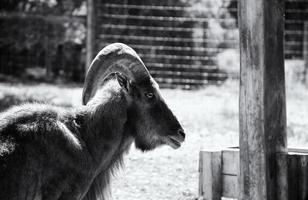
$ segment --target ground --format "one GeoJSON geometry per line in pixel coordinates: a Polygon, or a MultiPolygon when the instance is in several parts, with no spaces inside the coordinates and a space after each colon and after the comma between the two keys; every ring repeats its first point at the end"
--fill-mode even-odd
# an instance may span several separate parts
{"type": "MultiPolygon", "coordinates": [[[[190,91],[163,89],[162,93],[169,105],[176,115],[183,126],[187,135],[186,141],[181,148],[174,150],[166,146],[147,153],[142,153],[132,148],[130,152],[125,158],[125,167],[117,173],[112,184],[112,195],[114,200],[185,200],[192,200],[197,198],[198,190],[198,158],[200,149],[220,147],[238,146],[238,81],[229,81],[221,86],[209,86],[199,90],[190,91]]],[[[81,88],[74,86],[56,86],[43,84],[34,86],[10,85],[0,84],[0,110],[3,103],[7,106],[11,102],[18,102],[29,99],[32,101],[46,101],[66,106],[76,106],[80,105],[81,95],[81,88]],[[11,100],[17,98],[20,100],[14,101],[11,100]]],[[[306,103],[308,98],[308,90],[300,85],[292,85],[287,88],[288,146],[308,146],[308,104],[306,103]]]]}

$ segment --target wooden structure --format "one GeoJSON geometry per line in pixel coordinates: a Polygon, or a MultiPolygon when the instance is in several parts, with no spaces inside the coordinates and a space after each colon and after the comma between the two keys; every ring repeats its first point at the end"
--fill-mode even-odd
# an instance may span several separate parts
{"type": "Polygon", "coordinates": [[[286,166],[283,155],[286,151],[286,114],[285,89],[283,40],[284,28],[284,5],[282,0],[246,0],[240,2],[239,10],[240,44],[241,61],[240,88],[240,165],[239,197],[243,200],[253,199],[258,200],[264,199],[273,200],[284,199],[287,185],[285,180],[278,180],[286,175],[286,166]]]}
{"type": "MultiPolygon", "coordinates": [[[[129,1],[116,1],[108,0],[104,1],[92,0],[87,0],[88,13],[87,18],[87,67],[92,60],[94,55],[105,46],[111,43],[120,42],[127,44],[136,50],[142,59],[146,64],[151,74],[160,85],[162,87],[191,89],[202,86],[209,83],[219,83],[226,79],[226,73],[219,71],[215,62],[217,53],[221,52],[231,47],[235,48],[239,45],[236,40],[232,40],[220,41],[216,39],[207,38],[205,32],[199,30],[209,30],[208,24],[211,19],[210,17],[194,17],[187,14],[190,8],[185,4],[180,1],[159,1],[155,2],[147,0],[142,2],[137,0],[129,1]],[[224,47],[216,47],[225,44],[224,47]]],[[[234,23],[233,30],[235,36],[236,32],[235,20],[229,18],[219,19],[225,22],[234,23]]],[[[227,8],[223,7],[224,12],[228,12],[227,8]]]]}
{"type": "MultiPolygon", "coordinates": [[[[228,76],[220,69],[229,67],[219,60],[217,56],[221,53],[231,49],[237,51],[239,46],[237,37],[238,31],[237,25],[238,17],[237,12],[239,7],[237,4],[239,0],[224,0],[219,8],[219,12],[212,13],[211,7],[204,8],[206,14],[202,15],[187,1],[184,3],[180,1],[152,1],[148,0],[144,1],[135,0],[127,1],[117,1],[107,0],[103,1],[93,0],[87,0],[88,4],[88,12],[87,21],[88,25],[87,54],[87,67],[95,54],[102,48],[108,44],[115,42],[123,42],[133,47],[138,53],[146,64],[151,74],[162,87],[191,89],[213,83],[220,83],[228,76]],[[223,39],[218,39],[211,34],[213,30],[209,24],[213,21],[222,27],[224,34],[229,36],[223,39]]],[[[286,0],[285,19],[285,57],[289,59],[295,58],[299,59],[303,59],[303,21],[308,15],[308,2],[301,0],[286,0]]]]}
{"type": "Polygon", "coordinates": [[[287,149],[286,124],[286,113],[285,90],[283,37],[284,33],[284,3],[280,0],[240,0],[239,5],[240,49],[241,54],[240,95],[240,137],[239,142],[241,150],[205,151],[200,152],[200,187],[199,194],[207,200],[215,200],[224,197],[238,198],[242,200],[308,200],[307,189],[308,185],[307,168],[307,161],[308,155],[306,151],[287,149]]]}
{"type": "MultiPolygon", "coordinates": [[[[200,151],[199,172],[199,197],[205,200],[221,200],[222,197],[227,198],[239,198],[238,182],[239,180],[239,148],[227,148],[218,151],[216,150],[206,150],[200,151]]],[[[288,148],[287,165],[288,177],[287,182],[289,186],[287,195],[289,200],[306,200],[308,197],[308,149],[304,149],[288,148]]]]}

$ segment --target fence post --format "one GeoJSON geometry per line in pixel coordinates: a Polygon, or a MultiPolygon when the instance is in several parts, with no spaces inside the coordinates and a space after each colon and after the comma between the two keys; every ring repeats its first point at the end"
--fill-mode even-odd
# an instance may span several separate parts
{"type": "Polygon", "coordinates": [[[303,51],[304,67],[304,83],[307,88],[308,88],[308,21],[304,21],[304,27],[303,44],[303,51]]]}
{"type": "Polygon", "coordinates": [[[51,79],[52,71],[52,67],[50,50],[51,46],[50,43],[49,39],[50,41],[49,31],[50,27],[48,23],[44,22],[45,24],[44,23],[45,31],[44,29],[45,33],[44,37],[45,53],[45,58],[44,56],[45,64],[46,73],[46,77],[49,81],[51,79]]]}
{"type": "Polygon", "coordinates": [[[199,197],[203,200],[221,200],[222,194],[222,173],[221,168],[222,170],[221,161],[221,151],[200,151],[199,156],[199,197]]]}
{"type": "Polygon", "coordinates": [[[86,42],[86,61],[85,72],[87,72],[87,70],[91,63],[94,56],[93,55],[93,51],[95,47],[95,29],[96,23],[95,18],[96,0],[87,0],[87,21],[86,42]]]}
{"type": "Polygon", "coordinates": [[[239,200],[287,200],[288,195],[287,191],[287,173],[285,155],[287,151],[286,130],[285,79],[284,74],[284,49],[283,45],[284,37],[284,1],[280,0],[239,0],[240,49],[241,56],[240,61],[241,66],[240,83],[240,159],[239,200]]]}

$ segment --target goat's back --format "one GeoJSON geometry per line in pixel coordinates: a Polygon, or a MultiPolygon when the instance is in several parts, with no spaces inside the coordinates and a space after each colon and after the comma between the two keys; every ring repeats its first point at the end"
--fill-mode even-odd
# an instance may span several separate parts
{"type": "Polygon", "coordinates": [[[52,106],[36,104],[29,104],[21,106],[15,107],[5,112],[0,114],[0,199],[4,200],[9,199],[57,199],[63,192],[68,187],[67,183],[77,181],[74,175],[74,171],[82,172],[83,170],[79,163],[84,163],[82,154],[80,141],[76,136],[79,130],[72,113],[63,108],[52,106]]]}

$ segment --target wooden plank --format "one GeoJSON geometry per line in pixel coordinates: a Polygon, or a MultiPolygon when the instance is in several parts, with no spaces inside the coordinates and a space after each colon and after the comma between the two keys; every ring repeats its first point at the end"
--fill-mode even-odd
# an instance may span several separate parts
{"type": "Polygon", "coordinates": [[[188,85],[194,85],[198,86],[199,84],[199,86],[209,83],[209,81],[207,80],[199,81],[201,80],[185,79],[180,79],[168,78],[164,78],[156,77],[155,79],[159,84],[160,85],[165,83],[166,84],[184,85],[190,84],[188,85]]]}
{"type": "Polygon", "coordinates": [[[239,150],[237,149],[226,149],[222,151],[222,173],[225,174],[230,175],[237,176],[239,172],[239,150]]]}
{"type": "Polygon", "coordinates": [[[163,63],[163,62],[175,65],[179,64],[180,65],[189,65],[189,64],[193,65],[197,65],[199,62],[200,67],[212,66],[215,65],[215,61],[210,59],[208,60],[203,60],[203,61],[188,59],[182,58],[172,59],[160,57],[152,58],[154,57],[141,57],[142,60],[146,63],[151,63],[155,62],[159,63],[163,63]]]}
{"type": "MultiPolygon", "coordinates": [[[[50,38],[49,39],[49,34],[44,34],[44,42],[45,56],[44,58],[45,62],[46,76],[47,80],[51,80],[52,76],[52,67],[51,52],[53,51],[50,51],[51,45],[49,40],[50,38]]],[[[49,33],[49,30],[48,30],[50,27],[45,22],[44,27],[46,30],[47,28],[47,33],[49,33]]]]}
{"type": "Polygon", "coordinates": [[[223,197],[232,198],[238,198],[238,185],[239,165],[239,149],[237,148],[229,148],[222,151],[222,178],[223,182],[222,183],[222,191],[223,197]]]}
{"type": "Polygon", "coordinates": [[[222,189],[221,168],[221,151],[200,151],[199,158],[199,197],[200,197],[205,200],[221,200],[222,194],[222,189]]]}
{"type": "Polygon", "coordinates": [[[284,68],[283,40],[284,18],[284,3],[280,0],[245,0],[239,1],[240,49],[241,56],[240,99],[240,156],[239,199],[244,200],[286,200],[288,195],[287,192],[287,181],[282,180],[287,178],[287,171],[284,166],[285,161],[281,161],[277,158],[285,158],[277,154],[286,153],[286,120],[285,97],[284,68]]]}
{"type": "MultiPolygon", "coordinates": [[[[99,14],[98,17],[110,19],[115,19],[119,20],[128,19],[134,20],[149,21],[155,21],[155,22],[159,21],[164,22],[168,21],[177,22],[188,22],[193,23],[208,22],[213,19],[209,17],[186,17],[180,16],[182,17],[166,16],[158,16],[146,15],[142,16],[138,15],[131,15],[125,14],[127,15],[117,14],[107,14],[101,13],[103,14],[99,14]]],[[[216,18],[214,19],[220,22],[234,22],[234,19],[230,18],[216,18]]]]}
{"type": "Polygon", "coordinates": [[[147,62],[146,66],[161,68],[165,68],[174,69],[172,68],[179,69],[177,68],[188,69],[196,70],[205,69],[210,71],[205,71],[208,72],[212,72],[216,70],[216,72],[218,71],[218,67],[215,65],[203,65],[201,66],[197,64],[188,64],[172,63],[173,64],[162,62],[158,62],[154,61],[156,62],[147,62]]]}
{"type": "MultiPolygon", "coordinates": [[[[149,70],[156,71],[179,71],[195,73],[217,73],[218,71],[217,67],[215,66],[204,66],[196,68],[191,68],[183,66],[184,67],[179,66],[169,67],[168,65],[164,66],[160,66],[160,63],[150,63],[152,64],[147,63],[147,67],[149,70]]],[[[163,63],[162,65],[164,65],[163,63]]]]}
{"type": "Polygon", "coordinates": [[[238,178],[237,176],[225,175],[223,173],[222,178],[222,196],[226,198],[238,198],[238,178]]]}
{"type": "Polygon", "coordinates": [[[303,47],[303,51],[304,67],[304,79],[305,85],[308,89],[308,21],[305,21],[304,26],[303,47]]]}
{"type": "MultiPolygon", "coordinates": [[[[143,9],[160,10],[167,11],[165,10],[174,11],[179,11],[182,13],[185,11],[187,11],[187,7],[183,6],[179,6],[161,5],[150,5],[142,4],[144,5],[136,4],[118,4],[108,3],[107,2],[106,7],[120,9],[122,8],[127,9],[140,9],[145,10],[143,9]]],[[[223,4],[220,8],[228,9],[229,11],[229,7],[227,7],[224,5],[223,4]]],[[[224,0],[225,4],[227,2],[229,2],[224,0]]],[[[209,7],[208,9],[210,11],[211,11],[209,7]]],[[[194,8],[190,8],[190,10],[192,9],[194,8]]],[[[199,11],[198,8],[197,11],[199,11]]],[[[206,9],[208,8],[203,8],[206,9]]],[[[227,3],[226,5],[228,5],[227,3]]]]}
{"type": "MultiPolygon", "coordinates": [[[[147,41],[151,41],[151,42],[155,41],[156,42],[160,41],[167,42],[177,42],[175,43],[182,42],[204,42],[210,44],[219,44],[222,42],[219,40],[210,39],[200,38],[195,38],[187,37],[183,38],[179,37],[169,37],[153,36],[139,35],[141,36],[130,35],[118,33],[116,34],[99,34],[98,39],[99,39],[98,42],[101,39],[107,38],[116,39],[138,40],[143,42],[147,41]]],[[[224,43],[231,45],[233,44],[236,45],[238,41],[234,40],[229,39],[231,40],[224,40],[224,43]]],[[[191,46],[193,45],[188,45],[191,46]]]]}
{"type": "Polygon", "coordinates": [[[288,154],[295,154],[308,155],[308,148],[302,148],[288,147],[288,154]]]}
{"type": "Polygon", "coordinates": [[[96,6],[95,0],[87,0],[87,28],[86,35],[87,33],[86,40],[86,63],[85,70],[86,72],[91,63],[93,58],[94,58],[94,54],[93,52],[95,48],[95,26],[96,20],[95,14],[96,14],[95,10],[96,6]]]}
{"type": "MultiPolygon", "coordinates": [[[[271,195],[274,196],[275,199],[280,200],[293,200],[288,198],[288,172],[287,168],[288,169],[287,165],[288,165],[287,159],[288,155],[286,152],[277,152],[275,155],[275,159],[277,159],[273,161],[275,164],[276,168],[272,169],[272,171],[274,170],[275,176],[274,183],[271,183],[277,186],[277,188],[274,188],[274,193],[275,192],[278,192],[271,195]]],[[[273,159],[273,157],[269,157],[269,159],[273,159]]],[[[269,171],[269,173],[273,173],[273,172],[269,171]]],[[[270,177],[273,174],[269,174],[270,177]]],[[[268,161],[271,162],[271,160],[268,161]]],[[[270,196],[269,200],[271,198],[270,196]]],[[[273,192],[273,191],[269,191],[272,192],[273,192]]]]}
{"type": "Polygon", "coordinates": [[[288,179],[289,189],[288,193],[289,197],[289,200],[307,200],[308,198],[308,155],[301,155],[291,154],[293,155],[288,155],[288,179]]]}
{"type": "Polygon", "coordinates": [[[163,78],[169,79],[167,78],[176,79],[187,79],[195,81],[201,81],[210,79],[217,80],[222,80],[226,79],[227,75],[222,73],[192,73],[188,72],[172,71],[154,71],[150,70],[150,73],[155,79],[156,77],[163,78]]]}

